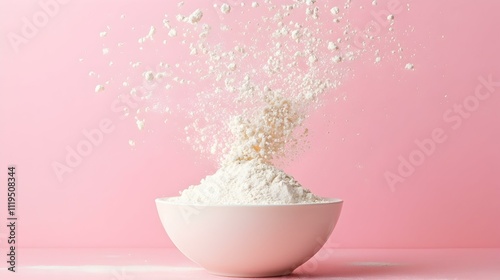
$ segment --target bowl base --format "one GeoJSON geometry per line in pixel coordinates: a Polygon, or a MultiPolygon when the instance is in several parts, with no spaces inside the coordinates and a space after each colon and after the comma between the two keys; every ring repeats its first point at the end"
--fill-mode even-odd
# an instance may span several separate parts
{"type": "Polygon", "coordinates": [[[258,273],[231,273],[219,272],[207,270],[207,272],[214,275],[226,277],[248,278],[260,278],[273,277],[277,277],[289,275],[293,272],[293,270],[279,271],[274,272],[258,273]]]}

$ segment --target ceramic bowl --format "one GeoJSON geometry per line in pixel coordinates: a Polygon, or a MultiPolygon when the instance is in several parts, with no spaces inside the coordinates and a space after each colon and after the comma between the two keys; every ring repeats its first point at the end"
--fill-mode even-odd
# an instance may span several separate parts
{"type": "Polygon", "coordinates": [[[183,204],[175,201],[175,198],[164,197],[156,199],[157,210],[164,228],[175,246],[187,257],[204,268],[210,273],[223,276],[242,277],[265,277],[287,275],[311,258],[324,244],[334,229],[340,214],[343,202],[339,199],[326,199],[323,203],[305,204],[267,205],[223,205],[203,206],[183,204]]]}

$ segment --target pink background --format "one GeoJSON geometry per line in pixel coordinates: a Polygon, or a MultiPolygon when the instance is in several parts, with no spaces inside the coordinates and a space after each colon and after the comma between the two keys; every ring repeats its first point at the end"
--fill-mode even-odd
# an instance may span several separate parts
{"type": "MultiPolygon", "coordinates": [[[[500,247],[500,241],[500,116],[500,86],[495,87],[490,97],[481,102],[456,130],[443,117],[446,111],[470,99],[479,83],[480,76],[500,81],[500,42],[498,33],[500,1],[411,1],[411,11],[397,15],[396,27],[412,25],[415,31],[398,36],[413,57],[407,59],[415,65],[415,71],[404,70],[405,61],[376,64],[358,62],[354,76],[336,91],[335,96],[348,95],[345,101],[332,102],[331,98],[309,119],[311,148],[285,169],[316,194],[345,199],[343,213],[328,245],[334,247],[359,248],[500,247]],[[400,155],[406,158],[417,149],[415,141],[430,137],[435,128],[442,128],[447,137],[412,174],[391,188],[384,177],[385,172],[397,173],[400,155]]],[[[17,165],[18,189],[19,242],[24,247],[173,247],[160,224],[154,204],[155,197],[171,196],[217,169],[213,162],[203,159],[180,139],[184,137],[179,126],[153,122],[146,131],[139,132],[131,119],[121,121],[109,108],[116,95],[112,92],[94,94],[96,80],[88,76],[90,70],[109,75],[119,75],[121,69],[107,66],[101,52],[103,42],[98,35],[107,25],[118,26],[121,14],[125,14],[127,26],[134,26],[141,31],[118,34],[128,42],[135,42],[140,35],[145,35],[153,20],[159,25],[164,13],[176,14],[177,1],[120,2],[114,1],[70,1],[31,39],[16,52],[8,41],[7,33],[20,31],[23,17],[32,17],[40,8],[38,1],[6,1],[0,2],[0,167],[0,182],[6,182],[6,165],[17,165]],[[82,129],[95,129],[104,118],[110,118],[114,127],[83,161],[59,183],[50,165],[55,161],[64,161],[66,146],[75,147],[83,138],[82,129]],[[128,144],[128,139],[136,139],[137,145],[132,149],[128,144]]],[[[155,63],[159,54],[167,60],[176,58],[176,49],[160,53],[143,54],[142,61],[155,63]]],[[[218,21],[218,16],[210,1],[204,20],[218,21]]],[[[357,18],[359,27],[372,20],[368,13],[357,18]]],[[[0,200],[3,206],[6,199],[5,183],[1,183],[0,200]]],[[[1,206],[0,219],[5,221],[5,207],[1,206]]],[[[379,9],[386,7],[386,1],[379,0],[379,9]]],[[[118,40],[110,36],[107,42],[117,44],[118,40]]],[[[5,235],[5,227],[0,227],[0,238],[5,235]]],[[[186,7],[196,7],[189,0],[186,7]]],[[[6,246],[5,240],[1,240],[0,246],[6,246]]]]}

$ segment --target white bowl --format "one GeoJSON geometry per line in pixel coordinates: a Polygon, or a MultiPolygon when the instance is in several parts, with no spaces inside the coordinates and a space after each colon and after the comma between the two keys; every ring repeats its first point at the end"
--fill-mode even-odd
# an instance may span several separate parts
{"type": "Polygon", "coordinates": [[[225,276],[242,277],[263,277],[287,275],[311,258],[324,244],[332,232],[340,215],[343,201],[339,199],[325,199],[326,202],[310,204],[264,205],[224,205],[204,206],[188,205],[177,202],[172,198],[167,197],[155,199],[161,221],[167,233],[177,248],[187,257],[213,274],[225,276]]]}

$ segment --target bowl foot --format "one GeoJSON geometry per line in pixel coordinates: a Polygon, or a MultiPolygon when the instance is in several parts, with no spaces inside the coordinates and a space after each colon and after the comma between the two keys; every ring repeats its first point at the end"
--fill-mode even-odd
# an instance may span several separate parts
{"type": "Polygon", "coordinates": [[[259,278],[276,277],[285,276],[290,274],[294,271],[292,270],[280,271],[271,272],[253,273],[230,273],[214,271],[207,270],[209,273],[214,275],[226,277],[250,278],[259,278]]]}

